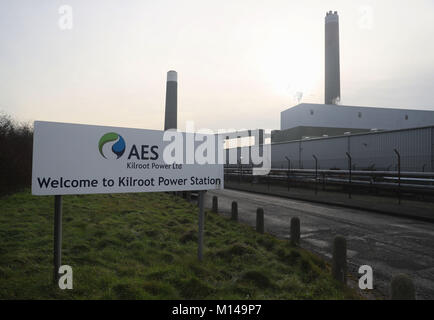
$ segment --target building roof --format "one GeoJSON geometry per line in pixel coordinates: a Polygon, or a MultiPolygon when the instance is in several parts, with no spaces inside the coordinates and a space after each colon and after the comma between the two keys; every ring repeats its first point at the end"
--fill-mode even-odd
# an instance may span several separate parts
{"type": "Polygon", "coordinates": [[[403,109],[391,108],[366,107],[338,105],[318,104],[302,103],[281,112],[281,130],[293,128],[301,126],[316,127],[345,128],[368,129],[391,130],[428,126],[434,125],[434,111],[428,110],[403,109]]]}

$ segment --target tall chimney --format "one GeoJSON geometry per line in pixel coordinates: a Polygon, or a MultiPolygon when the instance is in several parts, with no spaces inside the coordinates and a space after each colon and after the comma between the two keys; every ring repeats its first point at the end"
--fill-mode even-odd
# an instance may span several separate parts
{"type": "Polygon", "coordinates": [[[340,99],[340,79],[339,44],[339,17],[336,10],[335,12],[330,11],[326,13],[325,22],[325,104],[336,104],[340,99]]]}
{"type": "Polygon", "coordinates": [[[166,92],[165,111],[165,117],[164,130],[177,129],[177,72],[172,70],[167,72],[166,92]]]}

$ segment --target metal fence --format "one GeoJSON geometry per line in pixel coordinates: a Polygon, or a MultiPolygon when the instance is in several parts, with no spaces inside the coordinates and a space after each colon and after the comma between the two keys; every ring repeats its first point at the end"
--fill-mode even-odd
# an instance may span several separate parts
{"type": "MultiPolygon", "coordinates": [[[[345,170],[326,170],[317,168],[313,169],[302,169],[272,168],[268,175],[258,176],[252,175],[252,167],[240,164],[235,166],[225,166],[225,181],[235,183],[265,184],[270,185],[278,184],[287,186],[288,190],[293,187],[309,187],[317,190],[341,189],[348,193],[350,198],[353,191],[357,190],[377,193],[381,191],[391,192],[397,195],[399,202],[403,193],[416,194],[434,196],[434,172],[415,172],[401,171],[399,166],[397,171],[380,171],[354,170],[349,168],[345,170]]],[[[349,156],[348,163],[351,161],[349,156]]]]}
{"type": "MultiPolygon", "coordinates": [[[[395,149],[400,153],[401,171],[420,172],[434,172],[434,127],[419,128],[376,132],[343,136],[300,140],[271,144],[271,168],[288,168],[288,158],[292,169],[315,169],[316,165],[319,169],[342,170],[348,169],[348,154],[351,156],[352,170],[385,171],[398,171],[398,159],[395,149]]],[[[237,148],[237,156],[238,162],[242,154],[246,154],[244,148],[237,148]]]]}

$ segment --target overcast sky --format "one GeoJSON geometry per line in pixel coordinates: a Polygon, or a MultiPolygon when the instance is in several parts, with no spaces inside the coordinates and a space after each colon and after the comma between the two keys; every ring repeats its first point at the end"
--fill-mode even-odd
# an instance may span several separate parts
{"type": "Polygon", "coordinates": [[[42,120],[157,129],[163,128],[166,72],[172,69],[178,71],[178,127],[183,130],[186,120],[194,120],[198,128],[260,128],[279,129],[280,111],[297,104],[302,91],[301,102],[324,103],[324,18],[327,10],[338,11],[340,18],[341,104],[434,110],[434,0],[379,0],[375,1],[337,0],[333,1],[315,0],[292,1],[288,0],[152,0],[76,0],[27,0],[1,0],[0,8],[0,110],[21,121],[42,120]],[[69,11],[58,12],[63,4],[72,9],[72,29],[66,17],[69,11]]]}

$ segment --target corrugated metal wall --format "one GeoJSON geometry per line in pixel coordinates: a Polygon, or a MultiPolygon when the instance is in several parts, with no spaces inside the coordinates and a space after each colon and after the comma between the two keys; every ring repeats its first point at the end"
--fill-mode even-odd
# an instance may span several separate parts
{"type": "Polygon", "coordinates": [[[422,129],[405,130],[393,132],[387,132],[383,133],[355,136],[350,138],[350,147],[351,153],[359,166],[364,167],[369,167],[374,165],[378,169],[389,168],[395,171],[397,164],[397,158],[394,149],[396,148],[401,155],[401,166],[404,171],[428,171],[432,170],[430,161],[431,155],[430,145],[431,143],[431,128],[420,128],[422,129]]]}
{"type": "Polygon", "coordinates": [[[434,127],[423,127],[425,128],[408,129],[396,131],[377,132],[373,133],[305,140],[271,144],[271,160],[273,168],[287,168],[287,162],[285,156],[291,160],[291,168],[315,169],[314,154],[318,159],[319,169],[348,169],[348,161],[346,152],[351,153],[353,169],[397,170],[397,157],[393,149],[398,150],[401,155],[401,171],[434,171],[434,127]]]}
{"type": "Polygon", "coordinates": [[[397,157],[393,149],[397,149],[401,156],[401,171],[434,171],[433,154],[433,143],[434,138],[433,127],[425,128],[411,129],[396,131],[344,136],[288,142],[272,145],[272,167],[287,167],[286,154],[291,160],[291,167],[308,169],[316,167],[312,154],[317,156],[320,169],[348,169],[348,162],[346,152],[351,153],[353,169],[397,170],[397,157]]]}

